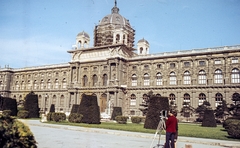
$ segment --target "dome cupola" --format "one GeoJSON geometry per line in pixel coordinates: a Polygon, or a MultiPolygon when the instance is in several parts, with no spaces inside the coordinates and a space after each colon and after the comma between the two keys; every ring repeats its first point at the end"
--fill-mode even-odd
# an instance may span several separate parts
{"type": "Polygon", "coordinates": [[[107,15],[100,21],[99,20],[99,25],[96,26],[94,32],[94,46],[102,46],[118,44],[124,44],[129,47],[133,47],[134,46],[134,42],[135,30],[131,28],[129,21],[121,15],[119,13],[119,9],[117,6],[117,1],[115,0],[115,4],[113,8],[111,10],[111,14],[107,15]]]}
{"type": "Polygon", "coordinates": [[[78,34],[76,38],[76,45],[77,49],[86,48],[87,48],[89,47],[90,39],[89,33],[88,35],[87,33],[83,31],[79,33],[78,34]]]}
{"type": "Polygon", "coordinates": [[[148,41],[143,38],[144,39],[139,40],[137,44],[137,53],[140,55],[144,55],[149,54],[149,45],[148,41]]]}

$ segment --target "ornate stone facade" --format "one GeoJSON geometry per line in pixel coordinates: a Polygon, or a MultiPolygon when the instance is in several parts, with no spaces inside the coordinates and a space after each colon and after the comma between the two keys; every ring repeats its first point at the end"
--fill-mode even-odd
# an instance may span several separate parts
{"type": "Polygon", "coordinates": [[[222,100],[226,100],[229,104],[234,94],[240,93],[240,46],[228,46],[213,48],[186,50],[175,52],[167,52],[155,54],[149,54],[149,43],[144,39],[138,40],[137,49],[133,49],[134,41],[134,29],[132,29],[128,20],[121,16],[115,2],[111,14],[103,18],[99,25],[95,27],[94,47],[88,48],[90,39],[89,35],[84,32],[79,33],[76,38],[76,45],[68,52],[73,56],[69,63],[64,64],[41,66],[18,69],[14,69],[7,67],[0,69],[0,93],[4,96],[14,98],[18,101],[22,100],[31,90],[39,96],[39,107],[44,111],[48,111],[51,104],[55,104],[56,111],[69,112],[73,104],[79,104],[83,94],[92,94],[97,96],[101,112],[110,113],[110,109],[114,106],[122,107],[123,115],[142,115],[139,109],[141,104],[149,91],[153,91],[154,94],[168,97],[175,102],[179,111],[182,107],[183,102],[189,102],[191,106],[196,107],[205,100],[209,101],[214,109],[222,100]]]}

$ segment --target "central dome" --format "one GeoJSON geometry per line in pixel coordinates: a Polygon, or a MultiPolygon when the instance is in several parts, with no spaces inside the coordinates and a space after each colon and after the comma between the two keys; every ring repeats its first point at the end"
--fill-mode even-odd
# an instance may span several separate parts
{"type": "Polygon", "coordinates": [[[106,16],[100,21],[99,25],[114,24],[116,25],[127,26],[125,25],[130,26],[130,24],[128,20],[119,14],[119,9],[116,5],[116,2],[115,5],[112,9],[112,13],[106,16]]]}

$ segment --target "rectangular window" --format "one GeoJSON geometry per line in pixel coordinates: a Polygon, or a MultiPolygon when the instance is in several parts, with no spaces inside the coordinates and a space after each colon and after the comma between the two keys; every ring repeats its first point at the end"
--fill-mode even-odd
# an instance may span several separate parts
{"type": "Polygon", "coordinates": [[[238,63],[238,58],[232,58],[232,63],[238,63]]]}
{"type": "Polygon", "coordinates": [[[184,66],[186,67],[190,67],[190,62],[184,62],[184,66]]]}
{"type": "Polygon", "coordinates": [[[216,60],[215,59],[214,64],[221,64],[221,60],[216,60]]]}
{"type": "Polygon", "coordinates": [[[175,63],[170,63],[170,68],[175,68],[175,63]]]}
{"type": "Polygon", "coordinates": [[[204,61],[199,61],[199,65],[201,66],[205,66],[206,64],[206,62],[204,61]]]}
{"type": "Polygon", "coordinates": [[[149,69],[149,65],[144,65],[144,69],[149,69]]]}
{"type": "Polygon", "coordinates": [[[162,65],[161,64],[157,64],[157,68],[162,68],[162,65]]]}
{"type": "Polygon", "coordinates": [[[132,68],[133,70],[137,70],[137,67],[136,66],[132,66],[132,68]]]}

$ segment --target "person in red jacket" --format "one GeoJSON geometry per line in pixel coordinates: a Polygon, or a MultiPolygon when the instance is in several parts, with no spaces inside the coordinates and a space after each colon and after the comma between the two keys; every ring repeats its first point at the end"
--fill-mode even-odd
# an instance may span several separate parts
{"type": "Polygon", "coordinates": [[[166,121],[166,139],[165,148],[171,148],[175,148],[174,140],[176,132],[177,132],[177,126],[178,122],[176,117],[174,115],[175,111],[174,110],[170,110],[168,116],[169,114],[169,116],[166,121]],[[171,147],[170,146],[171,144],[171,147]]]}

